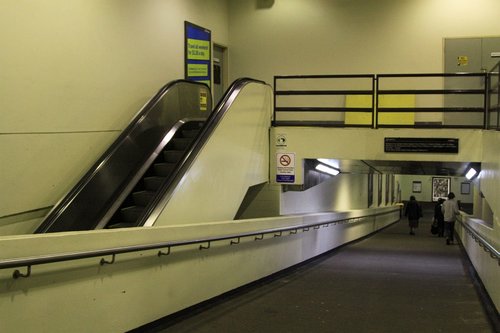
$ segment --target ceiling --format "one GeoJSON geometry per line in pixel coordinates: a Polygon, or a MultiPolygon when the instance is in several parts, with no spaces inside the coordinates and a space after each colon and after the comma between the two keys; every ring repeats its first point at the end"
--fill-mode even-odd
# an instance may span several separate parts
{"type": "MultiPolygon", "coordinates": [[[[468,168],[471,163],[465,162],[436,162],[414,161],[361,160],[334,160],[338,166],[342,173],[369,173],[371,172],[387,174],[400,174],[423,175],[456,176],[464,176],[468,168]]],[[[480,165],[476,163],[476,168],[480,169],[480,165]]]]}

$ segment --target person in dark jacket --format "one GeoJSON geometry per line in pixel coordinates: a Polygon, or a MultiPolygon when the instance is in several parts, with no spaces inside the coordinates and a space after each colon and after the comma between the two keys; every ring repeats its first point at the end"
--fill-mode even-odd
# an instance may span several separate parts
{"type": "Polygon", "coordinates": [[[454,192],[449,192],[447,200],[443,202],[442,207],[442,211],[444,216],[445,234],[447,238],[445,243],[448,245],[453,244],[454,238],[454,227],[456,219],[460,214],[459,208],[457,202],[456,203],[454,192]]]}
{"type": "Polygon", "coordinates": [[[444,199],[443,198],[439,198],[436,204],[434,211],[434,220],[437,224],[438,228],[438,237],[444,237],[444,216],[442,210],[442,205],[444,201],[444,199]]]}
{"type": "Polygon", "coordinates": [[[422,217],[422,212],[421,207],[417,200],[416,200],[415,196],[411,196],[409,201],[406,205],[405,210],[405,214],[404,214],[408,219],[410,231],[410,235],[415,235],[415,229],[418,228],[419,218],[422,217]]]}

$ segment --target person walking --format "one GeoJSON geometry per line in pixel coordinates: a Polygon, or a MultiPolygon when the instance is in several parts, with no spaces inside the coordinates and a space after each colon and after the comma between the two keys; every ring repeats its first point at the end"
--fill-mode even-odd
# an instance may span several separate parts
{"type": "Polygon", "coordinates": [[[409,235],[415,235],[415,229],[418,228],[419,218],[422,217],[422,212],[421,207],[417,200],[416,200],[415,196],[412,195],[409,201],[406,205],[404,214],[408,219],[410,231],[409,235]]]}
{"type": "Polygon", "coordinates": [[[439,198],[435,206],[434,211],[434,220],[436,224],[437,222],[437,231],[438,237],[444,237],[444,216],[442,210],[442,205],[445,200],[443,198],[439,198]]]}
{"type": "Polygon", "coordinates": [[[458,203],[454,200],[455,196],[453,192],[450,192],[447,197],[449,198],[442,204],[442,210],[444,218],[445,233],[446,239],[446,244],[448,245],[453,244],[454,240],[454,228],[456,217],[459,213],[458,203]]]}

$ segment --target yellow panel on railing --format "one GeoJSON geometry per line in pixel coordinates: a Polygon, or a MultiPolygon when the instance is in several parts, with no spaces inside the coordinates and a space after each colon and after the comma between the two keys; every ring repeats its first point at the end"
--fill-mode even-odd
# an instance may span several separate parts
{"type": "MultiPolygon", "coordinates": [[[[372,125],[372,114],[369,112],[345,112],[345,124],[358,125],[372,125]]],[[[357,108],[361,107],[366,108],[372,108],[372,95],[347,95],[345,104],[346,108],[357,108]]]]}
{"type": "MultiPolygon", "coordinates": [[[[415,112],[386,112],[380,113],[379,111],[378,118],[378,125],[414,125],[415,121],[415,112]]],[[[379,98],[379,108],[402,108],[415,107],[415,95],[380,95],[379,98]]]]}

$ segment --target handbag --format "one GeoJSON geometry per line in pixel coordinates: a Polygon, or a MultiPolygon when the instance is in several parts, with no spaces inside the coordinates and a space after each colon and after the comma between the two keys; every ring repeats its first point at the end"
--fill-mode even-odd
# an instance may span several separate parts
{"type": "Polygon", "coordinates": [[[436,235],[438,232],[438,222],[435,220],[434,220],[431,226],[431,234],[436,235]]]}

